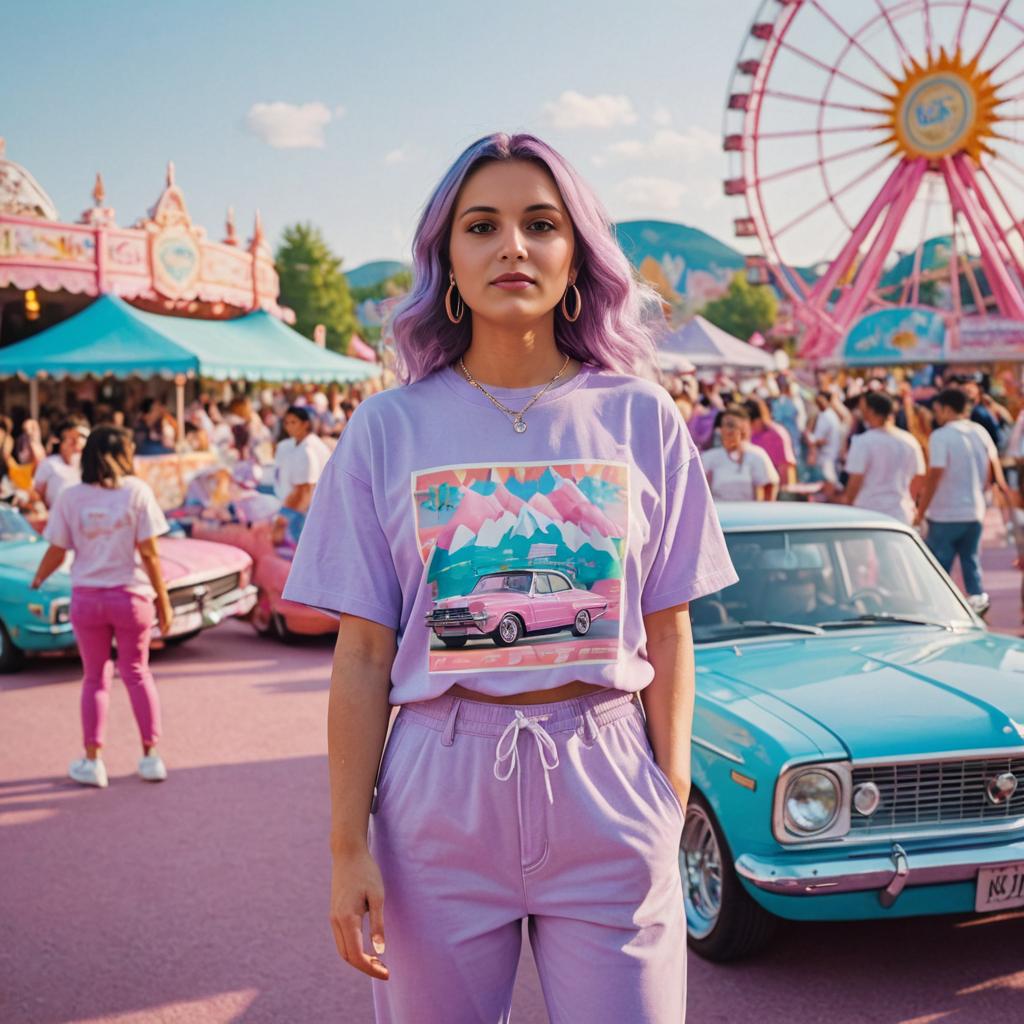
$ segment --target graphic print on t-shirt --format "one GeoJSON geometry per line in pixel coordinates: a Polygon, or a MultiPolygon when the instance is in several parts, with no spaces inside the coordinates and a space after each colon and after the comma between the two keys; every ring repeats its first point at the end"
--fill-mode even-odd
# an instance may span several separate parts
{"type": "Polygon", "coordinates": [[[432,603],[422,622],[430,672],[548,668],[554,665],[616,661],[620,645],[622,563],[628,541],[629,467],[623,462],[600,461],[489,466],[471,465],[437,468],[413,473],[412,485],[417,535],[432,603]]]}

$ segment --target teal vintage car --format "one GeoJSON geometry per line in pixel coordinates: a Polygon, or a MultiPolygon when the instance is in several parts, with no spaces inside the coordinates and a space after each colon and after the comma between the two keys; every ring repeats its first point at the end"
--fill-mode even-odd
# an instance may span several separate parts
{"type": "Polygon", "coordinates": [[[840,506],[793,503],[720,505],[719,514],[740,582],[691,604],[697,671],[692,756],[692,790],[679,854],[690,947],[707,959],[725,961],[751,954],[767,942],[780,918],[802,921],[873,919],[947,913],[982,913],[1024,906],[1024,641],[988,632],[913,530],[887,517],[840,506]]]}

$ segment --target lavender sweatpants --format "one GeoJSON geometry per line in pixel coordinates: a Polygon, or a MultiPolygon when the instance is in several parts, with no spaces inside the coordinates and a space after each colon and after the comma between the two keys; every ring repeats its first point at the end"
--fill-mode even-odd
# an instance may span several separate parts
{"type": "Polygon", "coordinates": [[[684,814],[670,783],[654,761],[640,706],[629,694],[606,690],[577,699],[542,705],[498,705],[446,696],[400,708],[380,768],[370,830],[371,849],[384,876],[387,982],[373,981],[377,1024],[504,1024],[508,1021],[525,917],[551,1024],[682,1024],[685,1015],[686,935],[678,857],[684,814]]]}
{"type": "Polygon", "coordinates": [[[74,587],[72,591],[70,618],[83,665],[84,673],[80,707],[85,745],[103,746],[113,670],[111,659],[112,640],[116,637],[118,670],[127,689],[142,741],[146,745],[155,745],[160,733],[160,706],[155,684],[149,666],[150,633],[155,617],[154,600],[123,588],[74,587]]]}

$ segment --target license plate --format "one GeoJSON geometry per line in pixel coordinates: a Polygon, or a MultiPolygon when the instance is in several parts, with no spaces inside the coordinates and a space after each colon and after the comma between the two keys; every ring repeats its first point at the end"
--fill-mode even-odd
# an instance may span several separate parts
{"type": "Polygon", "coordinates": [[[977,912],[1024,907],[1024,862],[1015,863],[979,869],[976,891],[976,904],[975,908],[977,912]]]}

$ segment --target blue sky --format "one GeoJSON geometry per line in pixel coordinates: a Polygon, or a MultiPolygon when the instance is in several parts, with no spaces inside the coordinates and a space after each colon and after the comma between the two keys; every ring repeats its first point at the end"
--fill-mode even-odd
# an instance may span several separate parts
{"type": "Polygon", "coordinates": [[[120,224],[129,224],[146,211],[161,191],[166,160],[173,159],[194,220],[220,238],[226,206],[234,204],[240,234],[248,236],[257,206],[272,241],[286,223],[309,219],[320,226],[349,269],[377,257],[406,259],[418,213],[432,186],[464,145],[494,129],[535,131],[561,150],[596,187],[614,220],[650,218],[687,222],[731,242],[731,219],[741,211],[720,193],[726,165],[720,142],[724,99],[736,54],[758,0],[616,0],[530,0],[500,5],[471,0],[384,3],[241,0],[181,0],[173,5],[147,0],[46,0],[4,20],[10,32],[0,67],[0,135],[7,139],[7,154],[34,174],[69,221],[89,204],[94,172],[101,170],[120,224]]]}

